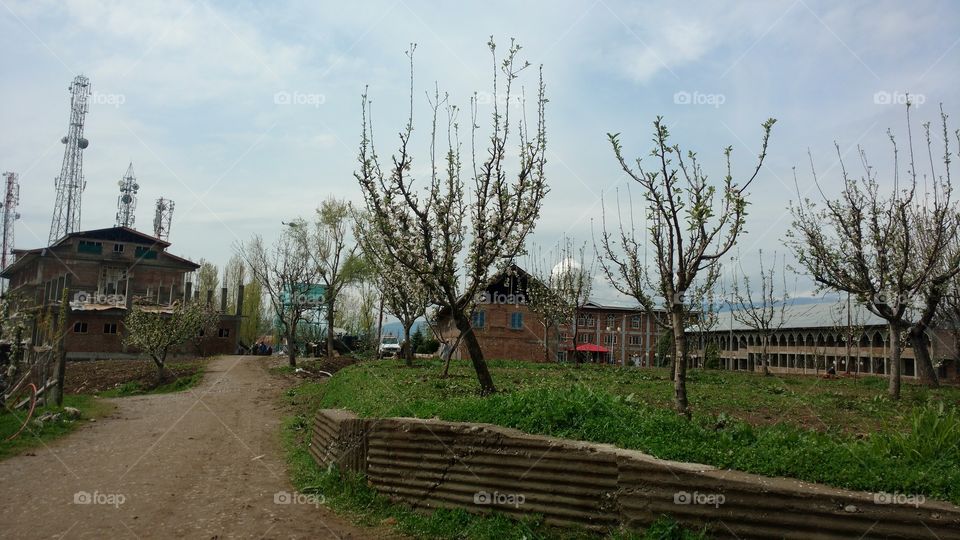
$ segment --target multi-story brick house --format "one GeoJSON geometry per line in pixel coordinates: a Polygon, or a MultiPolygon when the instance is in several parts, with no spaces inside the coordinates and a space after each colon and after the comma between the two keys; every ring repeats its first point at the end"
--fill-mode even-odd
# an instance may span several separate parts
{"type": "MultiPolygon", "coordinates": [[[[38,346],[43,340],[43,319],[49,314],[59,314],[62,290],[69,289],[67,319],[64,325],[64,346],[69,359],[122,358],[137,355],[123,344],[123,319],[134,301],[160,311],[169,310],[175,301],[204,301],[212,304],[214,298],[199,299],[184,276],[198,268],[198,264],[167,252],[170,243],[126,227],[115,227],[68,234],[49,247],[26,250],[14,250],[15,261],[0,273],[9,283],[5,296],[11,299],[12,316],[25,315],[29,325],[23,338],[38,346]]],[[[215,354],[232,353],[236,350],[240,319],[239,315],[222,313],[217,335],[204,336],[195,347],[179,351],[186,354],[215,354]]],[[[226,292],[221,290],[220,311],[226,311],[226,292]]]]}
{"type": "MultiPolygon", "coordinates": [[[[573,358],[573,334],[577,335],[577,350],[583,352],[585,357],[594,362],[618,364],[652,365],[659,328],[649,314],[640,308],[605,306],[590,301],[578,312],[576,332],[571,321],[556,328],[546,329],[542,319],[527,306],[527,281],[534,278],[522,269],[514,265],[481,293],[472,317],[472,326],[486,358],[494,359],[510,359],[542,362],[563,361],[573,358]]],[[[442,311],[439,315],[440,340],[453,343],[459,333],[451,320],[442,311]]],[[[453,358],[468,358],[466,349],[462,342],[453,354],[453,358]]]]}

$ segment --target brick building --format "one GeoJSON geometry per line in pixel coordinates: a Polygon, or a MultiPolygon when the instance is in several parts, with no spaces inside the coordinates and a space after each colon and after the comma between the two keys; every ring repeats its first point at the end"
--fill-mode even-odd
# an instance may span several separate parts
{"type": "MultiPolygon", "coordinates": [[[[572,321],[548,332],[539,316],[527,306],[527,281],[534,278],[522,269],[514,265],[482,292],[472,318],[473,328],[486,358],[547,362],[572,360],[574,330],[572,321]]],[[[589,302],[579,311],[576,322],[577,349],[593,362],[619,364],[652,365],[659,328],[652,318],[642,308],[609,306],[589,302]]],[[[459,333],[449,316],[442,312],[438,316],[441,341],[453,342],[459,333]]],[[[454,358],[469,358],[465,346],[462,342],[453,354],[454,358]]]]}
{"type": "MultiPolygon", "coordinates": [[[[26,250],[14,250],[15,261],[0,273],[0,277],[10,280],[5,296],[14,300],[12,317],[29,314],[25,339],[38,346],[43,340],[43,318],[48,314],[57,315],[60,310],[60,297],[64,288],[70,289],[64,343],[68,359],[130,358],[138,354],[123,344],[123,319],[134,301],[160,312],[169,311],[175,301],[204,301],[213,304],[212,294],[201,300],[184,277],[198,268],[198,264],[167,252],[170,243],[126,227],[114,227],[68,234],[49,247],[26,250]]],[[[239,314],[226,314],[226,292],[224,288],[220,298],[221,321],[216,335],[206,336],[196,345],[176,352],[183,354],[230,354],[236,352],[240,321],[239,314]]],[[[242,292],[237,304],[239,313],[242,306],[242,292]]]]}

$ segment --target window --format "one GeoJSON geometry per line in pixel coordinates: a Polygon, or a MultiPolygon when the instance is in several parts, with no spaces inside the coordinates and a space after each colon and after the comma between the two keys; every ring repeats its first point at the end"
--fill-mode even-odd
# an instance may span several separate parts
{"type": "Polygon", "coordinates": [[[609,314],[611,315],[607,315],[606,324],[607,326],[611,328],[615,328],[616,326],[616,319],[615,315],[609,314]]]}
{"type": "Polygon", "coordinates": [[[639,315],[635,315],[631,317],[631,328],[634,329],[639,329],[641,324],[641,318],[639,315]]]}
{"type": "Polygon", "coordinates": [[[142,259],[157,259],[157,253],[156,251],[144,246],[137,246],[135,250],[135,257],[142,259]]]}
{"type": "Polygon", "coordinates": [[[93,241],[81,240],[78,242],[77,249],[78,253],[101,254],[102,252],[102,243],[93,241]]]}
{"type": "Polygon", "coordinates": [[[523,312],[514,312],[510,314],[510,328],[515,330],[523,328],[523,312]]]}
{"type": "Polygon", "coordinates": [[[603,340],[605,345],[616,344],[617,344],[617,336],[614,334],[605,334],[603,340]]]}
{"type": "Polygon", "coordinates": [[[485,328],[485,311],[477,311],[472,314],[472,326],[475,328],[485,328]]]}
{"type": "Polygon", "coordinates": [[[126,288],[127,272],[126,268],[118,267],[108,267],[106,266],[101,268],[101,275],[98,287],[98,292],[105,295],[126,294],[126,288]]]}
{"type": "Polygon", "coordinates": [[[230,329],[228,328],[220,328],[218,334],[219,338],[226,338],[230,336],[230,329]]]}
{"type": "Polygon", "coordinates": [[[577,326],[582,327],[586,326],[586,316],[581,314],[577,318],[577,326]]]}
{"type": "Polygon", "coordinates": [[[595,319],[593,315],[588,315],[586,319],[586,326],[591,327],[595,326],[595,319]]]}
{"type": "Polygon", "coordinates": [[[631,345],[638,345],[636,346],[642,345],[642,336],[638,335],[630,335],[629,338],[628,343],[631,345]]]}
{"type": "Polygon", "coordinates": [[[124,251],[124,244],[116,243],[113,246],[113,252],[116,253],[123,253],[124,251]]]}
{"type": "Polygon", "coordinates": [[[85,322],[76,321],[73,328],[74,333],[87,333],[88,328],[88,324],[85,322]]]}
{"type": "Polygon", "coordinates": [[[115,323],[105,323],[104,326],[104,333],[107,334],[117,334],[117,324],[115,323]]]}
{"type": "Polygon", "coordinates": [[[583,333],[582,333],[578,335],[578,342],[581,343],[588,343],[592,342],[593,334],[583,333]]]}
{"type": "Polygon", "coordinates": [[[560,342],[564,342],[569,341],[570,337],[568,333],[564,332],[559,333],[559,338],[560,342]]]}
{"type": "Polygon", "coordinates": [[[566,351],[558,351],[557,354],[557,361],[560,362],[565,362],[566,360],[566,351]]]}

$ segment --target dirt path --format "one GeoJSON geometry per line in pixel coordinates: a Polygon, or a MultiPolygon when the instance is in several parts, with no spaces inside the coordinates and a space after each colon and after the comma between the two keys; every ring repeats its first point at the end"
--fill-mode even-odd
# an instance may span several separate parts
{"type": "Polygon", "coordinates": [[[193,390],[179,393],[116,399],[117,412],[39,450],[0,462],[0,538],[335,538],[350,539],[378,537],[378,533],[350,525],[327,510],[292,495],[279,442],[280,411],[276,400],[283,387],[282,381],[268,374],[257,357],[233,356],[213,360],[203,382],[193,390]]]}

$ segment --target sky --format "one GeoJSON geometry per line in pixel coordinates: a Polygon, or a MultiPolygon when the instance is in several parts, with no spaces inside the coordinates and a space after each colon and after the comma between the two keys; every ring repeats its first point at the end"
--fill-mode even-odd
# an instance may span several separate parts
{"type": "MultiPolygon", "coordinates": [[[[858,144],[867,152],[883,183],[892,180],[892,154],[887,129],[906,141],[905,95],[913,95],[914,144],[921,143],[921,122],[938,122],[940,102],[957,129],[960,73],[960,5],[955,2],[812,1],[672,2],[585,1],[444,3],[409,0],[326,2],[0,0],[0,119],[0,169],[20,173],[21,201],[15,246],[29,249],[46,244],[69,114],[68,84],[77,73],[89,76],[93,89],[85,134],[91,143],[84,155],[83,229],[113,226],[120,179],[132,161],[140,186],[135,228],[151,232],[154,201],[161,196],[176,201],[170,240],[174,254],[224,264],[239,243],[256,234],[275,238],[286,220],[311,215],[321,200],[333,196],[360,203],[361,193],[353,175],[361,132],[361,96],[366,88],[372,101],[379,153],[388,157],[406,118],[409,98],[408,46],[415,42],[414,173],[426,172],[429,128],[425,92],[437,86],[466,111],[471,94],[477,94],[482,133],[490,125],[492,61],[486,43],[492,35],[502,52],[515,37],[531,67],[518,79],[528,93],[536,89],[536,68],[541,65],[547,90],[547,177],[550,190],[530,245],[551,246],[565,235],[591,245],[601,226],[601,206],[625,205],[630,181],[616,163],[606,133],[620,133],[626,156],[642,157],[650,153],[653,119],[663,115],[675,142],[698,153],[706,172],[717,181],[724,177],[723,148],[733,146],[734,177],[743,178],[755,167],[764,119],[776,117],[766,164],[751,188],[746,230],[726,267],[756,273],[760,251],[790,256],[784,240],[791,221],[788,206],[798,195],[820,199],[809,168],[812,154],[824,196],[836,196],[840,181],[836,143],[849,168],[859,174],[858,144]]],[[[598,301],[618,301],[616,293],[600,282],[595,289],[598,301]]],[[[808,278],[798,275],[794,289],[805,295],[814,289],[808,278]]]]}

